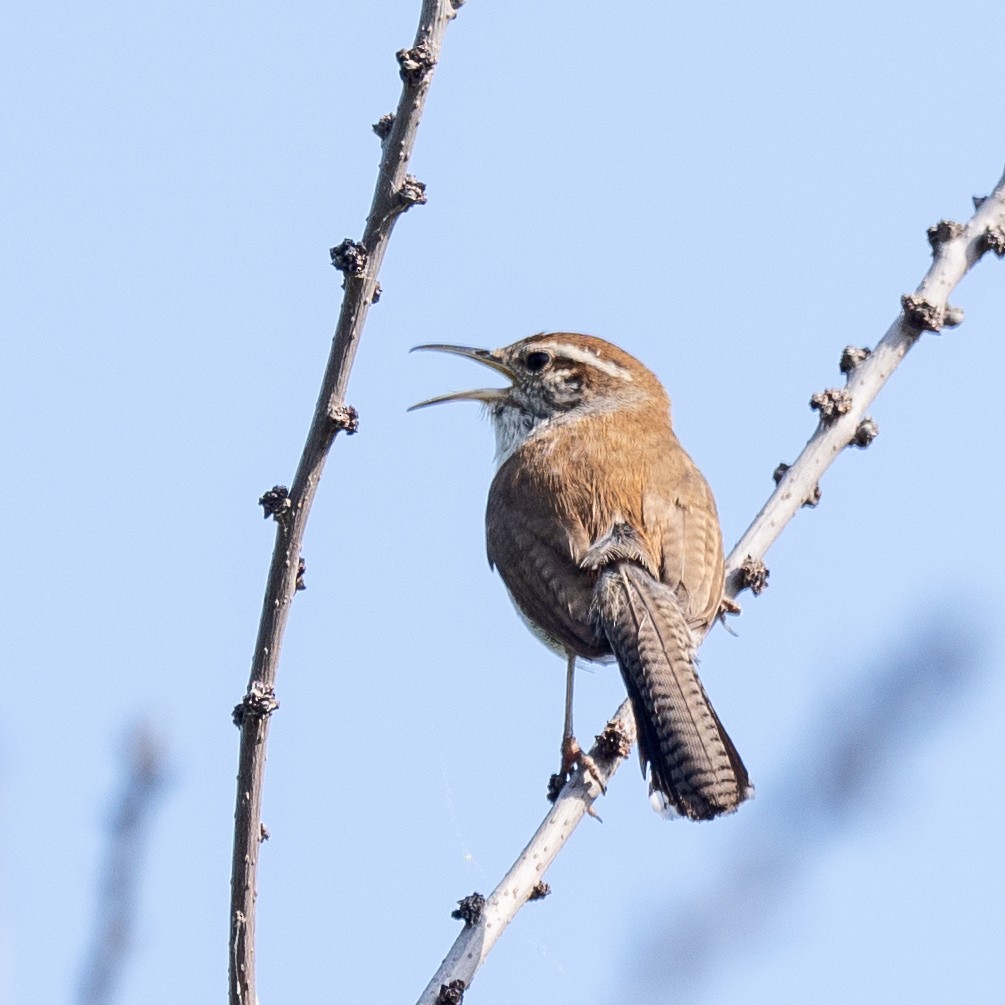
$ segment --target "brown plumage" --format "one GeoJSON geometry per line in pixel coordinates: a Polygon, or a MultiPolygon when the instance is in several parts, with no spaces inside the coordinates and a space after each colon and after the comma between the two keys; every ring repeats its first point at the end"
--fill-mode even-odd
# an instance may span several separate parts
{"type": "Polygon", "coordinates": [[[486,520],[488,560],[500,573],[517,607],[546,644],[563,653],[592,660],[616,657],[635,711],[643,769],[649,764],[651,789],[664,807],[694,819],[707,819],[735,809],[751,790],[744,766],[704,693],[695,668],[695,632],[704,633],[718,614],[723,593],[723,557],[721,533],[714,501],[706,482],[671,430],[669,399],[659,382],[642,364],[617,347],[590,336],[550,332],[492,352],[431,345],[474,358],[509,376],[512,387],[449,394],[433,401],[473,398],[485,402],[495,424],[500,465],[489,492],[486,520]]]}

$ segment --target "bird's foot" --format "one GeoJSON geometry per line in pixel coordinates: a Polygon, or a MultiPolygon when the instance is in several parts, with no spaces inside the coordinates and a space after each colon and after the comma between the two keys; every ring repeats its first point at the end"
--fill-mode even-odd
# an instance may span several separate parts
{"type": "Polygon", "coordinates": [[[721,601],[716,617],[728,633],[736,638],[737,634],[727,622],[727,616],[737,616],[741,614],[741,606],[733,600],[724,596],[721,601]]]}
{"type": "Polygon", "coordinates": [[[582,749],[574,736],[568,736],[563,739],[562,748],[562,759],[560,771],[550,777],[548,788],[548,800],[554,803],[564,786],[572,777],[574,771],[586,777],[598,787],[601,793],[606,794],[606,789],[594,759],[582,749]]]}

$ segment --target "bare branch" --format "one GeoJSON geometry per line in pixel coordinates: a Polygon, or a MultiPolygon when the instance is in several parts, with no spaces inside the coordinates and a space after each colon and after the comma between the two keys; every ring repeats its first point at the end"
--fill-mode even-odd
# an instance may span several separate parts
{"type": "MultiPolygon", "coordinates": [[[[819,498],[819,479],[847,445],[865,446],[876,435],[877,427],[865,412],[923,330],[937,331],[962,321],[962,312],[948,306],[948,296],[967,272],[986,252],[1005,248],[1005,174],[989,197],[975,202],[976,214],[964,225],[942,223],[930,231],[934,262],[913,294],[902,297],[902,311],[874,350],[846,349],[841,358],[841,371],[847,374],[846,387],[814,396],[821,414],[819,425],[794,464],[776,469],[776,489],[727,558],[725,611],[738,611],[733,599],[747,586],[756,593],[766,587],[768,572],[762,560],[783,529],[803,505],[814,505],[819,498]]],[[[533,888],[591,806],[600,791],[587,791],[588,779],[577,778],[562,790],[560,797],[505,878],[487,899],[478,921],[464,928],[418,1001],[420,1005],[434,1005],[442,989],[460,981],[465,989],[505,928],[528,899],[533,888]]],[[[627,699],[607,726],[629,742],[614,754],[599,740],[589,753],[600,765],[604,787],[626,757],[634,734],[634,719],[627,699]]]]}
{"type": "MultiPolygon", "coordinates": [[[[435,1005],[443,989],[460,980],[465,988],[469,986],[475,974],[518,911],[527,901],[542,899],[541,887],[544,874],[584,815],[589,811],[601,791],[588,774],[578,774],[564,786],[553,807],[517,860],[482,906],[475,919],[466,923],[451,949],[419,999],[419,1005],[435,1005]]],[[[606,787],[617,768],[627,755],[635,738],[635,721],[627,700],[614,716],[589,752],[597,767],[600,783],[606,787]]]]}
{"type": "Polygon", "coordinates": [[[277,706],[275,683],[279,657],[292,599],[303,584],[301,548],[309,513],[334,437],[341,430],[355,432],[357,417],[344,401],[349,375],[369,309],[379,296],[377,277],[395,221],[409,207],[425,202],[424,185],[406,174],[417,130],[446,29],[460,4],[455,0],[423,0],[414,46],[396,53],[403,85],[396,113],[381,124],[381,160],[371,208],[361,241],[346,240],[332,250],[332,264],[344,274],[344,296],[313,419],[291,489],[286,493],[275,489],[262,498],[267,513],[276,519],[277,530],[247,691],[234,716],[241,730],[231,887],[229,979],[230,1005],[257,1005],[255,974],[255,907],[259,848],[262,834],[261,810],[268,723],[277,706]]]}
{"type": "Polygon", "coordinates": [[[761,560],[789,521],[814,492],[823,473],[848,444],[862,445],[862,440],[876,434],[874,427],[859,428],[868,420],[866,412],[880,390],[924,330],[937,331],[962,320],[962,312],[948,306],[948,297],[972,265],[994,246],[988,236],[997,233],[1005,223],[1005,175],[988,198],[981,200],[976,212],[965,225],[943,223],[929,231],[933,245],[933,263],[913,294],[903,296],[901,313],[871,353],[845,349],[840,366],[848,375],[843,397],[848,407],[828,420],[822,411],[820,424],[795,463],[786,470],[777,487],[727,559],[727,596],[734,598],[743,587],[739,569],[747,556],[761,560]],[[942,236],[937,241],[930,234],[938,229],[942,236]]]}

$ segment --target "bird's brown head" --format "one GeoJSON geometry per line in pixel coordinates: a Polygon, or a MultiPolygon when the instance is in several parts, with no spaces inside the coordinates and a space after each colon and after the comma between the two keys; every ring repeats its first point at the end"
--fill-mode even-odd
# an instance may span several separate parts
{"type": "Polygon", "coordinates": [[[570,333],[540,333],[493,351],[446,344],[417,345],[414,349],[441,351],[472,358],[506,376],[512,383],[503,388],[481,388],[438,396],[416,404],[413,409],[447,401],[474,400],[483,402],[492,418],[497,437],[498,456],[503,460],[544,422],[602,412],[656,407],[665,413],[669,405],[664,390],[655,376],[637,360],[613,344],[593,336],[570,333]]]}

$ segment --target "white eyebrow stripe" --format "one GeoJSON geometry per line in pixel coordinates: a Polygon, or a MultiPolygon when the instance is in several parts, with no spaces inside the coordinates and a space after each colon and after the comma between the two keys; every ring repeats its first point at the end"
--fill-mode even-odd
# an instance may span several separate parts
{"type": "Polygon", "coordinates": [[[541,343],[539,348],[550,350],[571,360],[591,366],[613,377],[631,380],[632,376],[630,372],[609,360],[603,360],[591,352],[579,348],[567,343],[557,342],[541,343]]]}

